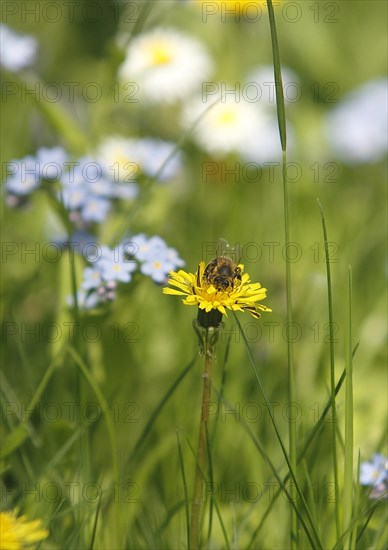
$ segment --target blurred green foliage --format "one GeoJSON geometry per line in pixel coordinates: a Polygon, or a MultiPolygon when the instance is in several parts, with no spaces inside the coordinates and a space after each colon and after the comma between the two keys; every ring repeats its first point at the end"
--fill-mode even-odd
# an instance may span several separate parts
{"type": "MultiPolygon", "coordinates": [[[[323,203],[333,255],[332,265],[337,378],[344,368],[347,340],[347,276],[349,263],[353,271],[353,343],[360,342],[354,361],[355,451],[365,460],[382,445],[386,402],[385,308],[386,268],[382,260],[385,249],[385,163],[349,166],[337,162],[334,181],[324,183],[332,160],[319,131],[323,116],[332,106],[321,91],[327,82],[337,84],[336,99],[362,82],[384,74],[386,55],[386,3],[375,1],[297,2],[302,14],[299,21],[292,23],[276,12],[282,62],[300,77],[302,98],[285,109],[294,128],[297,144],[288,157],[300,167],[300,179],[290,183],[291,240],[297,244],[300,257],[292,266],[294,317],[301,335],[294,347],[298,403],[298,433],[301,440],[315,424],[329,395],[328,325],[326,275],[321,224],[317,198],[323,203]],[[338,7],[337,22],[325,22],[330,5],[338,7]]],[[[70,268],[66,252],[58,262],[47,261],[41,253],[45,244],[63,231],[44,193],[38,191],[24,210],[3,209],[3,241],[17,244],[17,252],[3,263],[2,311],[3,323],[16,323],[18,334],[5,336],[10,325],[3,325],[3,371],[9,386],[3,400],[28,404],[58,350],[63,354],[39,401],[38,412],[32,416],[29,437],[19,449],[5,460],[5,482],[16,487],[51,481],[61,484],[79,479],[79,440],[77,422],[64,413],[64,403],[74,402],[77,385],[81,383],[84,403],[98,401],[62,346],[71,343],[67,326],[72,320],[64,300],[70,289],[70,268]],[[59,343],[47,342],[48,324],[57,322],[63,333],[59,343]],[[56,422],[47,421],[48,403],[59,403],[63,416],[56,422]],[[22,331],[38,326],[37,338],[22,331]],[[22,252],[40,246],[37,257],[22,252]]],[[[99,229],[98,239],[108,245],[123,223],[129,233],[158,234],[183,257],[190,272],[221,237],[244,246],[246,271],[268,289],[266,304],[274,309],[257,323],[246,315],[239,318],[246,331],[284,439],[287,435],[287,348],[283,334],[286,319],[283,203],[280,165],[272,173],[264,168],[258,181],[213,178],[204,182],[204,163],[216,162],[187,141],[182,145],[185,167],[180,177],[169,185],[155,185],[141,207],[133,215],[122,208],[99,229]],[[269,257],[270,243],[274,243],[274,258],[269,257]],[[268,323],[273,323],[273,340],[268,323]]],[[[139,277],[102,315],[83,315],[82,324],[96,323],[101,329],[100,338],[82,343],[93,375],[110,405],[118,444],[120,469],[124,466],[153,409],[197,350],[191,323],[197,312],[166,295],[149,278],[139,277]]],[[[42,84],[77,82],[74,102],[64,97],[60,104],[92,148],[106,135],[153,136],[176,141],[182,136],[175,107],[149,107],[115,101],[116,71],[124,55],[115,41],[118,33],[128,40],[132,25],[123,21],[128,4],[99,1],[104,16],[92,23],[83,18],[79,2],[74,2],[74,21],[62,16],[58,22],[21,20],[20,11],[6,22],[17,31],[37,36],[40,52],[36,69],[42,84]],[[79,93],[91,81],[102,89],[101,99],[93,104],[79,93]]],[[[199,359],[163,409],[137,457],[125,473],[136,485],[136,501],[122,505],[121,513],[128,528],[126,548],[176,548],[186,541],[183,506],[159,537],[155,534],[183,495],[176,443],[176,429],[195,446],[201,389],[201,363],[199,359]]],[[[257,23],[212,20],[203,24],[200,9],[183,2],[135,4],[149,13],[134,30],[162,24],[178,28],[203,39],[217,64],[216,81],[241,82],[254,66],[273,63],[266,15],[257,23]]],[[[214,382],[254,431],[277,466],[283,462],[233,318],[228,317],[218,348],[214,382]],[[230,337],[228,361],[223,357],[230,337]]],[[[214,477],[220,491],[256,483],[263,489],[271,474],[247,437],[237,417],[220,407],[212,445],[214,477]]],[[[30,93],[23,102],[17,92],[3,101],[1,134],[3,171],[6,161],[34,153],[39,146],[62,145],[77,156],[87,151],[71,149],[30,93]]],[[[33,500],[21,503],[24,509],[48,520],[53,512],[51,547],[77,547],[70,531],[91,533],[96,503],[85,502],[33,500]]],[[[332,520],[330,506],[322,504],[333,480],[330,469],[330,426],[329,422],[306,457],[310,477],[324,511],[322,522],[332,520]]],[[[268,504],[268,494],[259,500],[244,498],[230,506],[228,495],[219,504],[231,538],[234,521],[243,549],[268,504]]],[[[111,451],[103,419],[84,424],[89,448],[89,480],[103,484],[112,479],[111,451]]],[[[287,537],[288,505],[281,495],[254,547],[274,548],[287,546],[287,537]]],[[[95,548],[111,548],[117,543],[114,525],[117,504],[103,500],[95,548]]],[[[183,445],[189,484],[195,463],[188,446],[183,445]]],[[[214,548],[223,543],[218,523],[214,520],[214,548]]],[[[16,76],[6,72],[3,82],[21,83],[16,76]]],[[[343,419],[343,395],[338,398],[340,424],[343,419]]],[[[230,168],[241,160],[232,156],[224,160],[230,168]]],[[[16,415],[5,429],[5,434],[18,424],[16,415]]],[[[81,261],[76,268],[81,277],[81,261]]]]}

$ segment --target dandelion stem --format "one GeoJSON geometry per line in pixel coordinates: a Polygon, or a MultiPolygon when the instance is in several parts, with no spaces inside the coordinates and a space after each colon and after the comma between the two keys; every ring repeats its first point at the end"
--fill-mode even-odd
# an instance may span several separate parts
{"type": "Polygon", "coordinates": [[[212,381],[211,376],[214,357],[213,345],[207,337],[209,332],[206,330],[205,353],[204,352],[205,362],[203,380],[203,390],[201,414],[199,429],[196,469],[194,487],[194,492],[191,515],[190,538],[190,550],[195,550],[199,549],[200,539],[200,516],[203,494],[203,478],[206,466],[207,450],[207,439],[206,435],[210,401],[211,395],[211,387],[212,381]]]}

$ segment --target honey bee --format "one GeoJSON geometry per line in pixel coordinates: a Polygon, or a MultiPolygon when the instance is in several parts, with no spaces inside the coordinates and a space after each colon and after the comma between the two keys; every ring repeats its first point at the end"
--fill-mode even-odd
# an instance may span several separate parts
{"type": "Polygon", "coordinates": [[[233,290],[235,280],[241,281],[241,269],[231,258],[224,256],[220,256],[211,261],[205,268],[203,278],[209,284],[213,284],[216,289],[225,291],[229,289],[233,290]]]}

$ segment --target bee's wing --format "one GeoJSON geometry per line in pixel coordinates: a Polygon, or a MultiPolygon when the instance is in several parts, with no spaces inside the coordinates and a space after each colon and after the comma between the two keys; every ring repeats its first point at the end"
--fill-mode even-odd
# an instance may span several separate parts
{"type": "Polygon", "coordinates": [[[240,244],[236,242],[234,246],[230,245],[226,239],[219,238],[217,244],[217,248],[218,256],[226,256],[233,260],[236,264],[240,263],[242,256],[242,248],[240,244]]]}

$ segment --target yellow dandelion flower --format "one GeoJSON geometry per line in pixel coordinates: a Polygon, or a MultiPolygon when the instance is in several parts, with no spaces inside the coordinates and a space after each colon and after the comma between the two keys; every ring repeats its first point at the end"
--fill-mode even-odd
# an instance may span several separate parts
{"type": "Polygon", "coordinates": [[[48,531],[42,527],[42,523],[41,520],[36,520],[30,521],[24,516],[17,517],[16,511],[11,511],[9,512],[0,512],[0,549],[5,550],[21,550],[31,548],[33,548],[36,543],[48,537],[48,531]]]}
{"type": "Polygon", "coordinates": [[[227,310],[236,311],[246,311],[256,318],[260,318],[260,311],[271,312],[272,310],[259,302],[266,298],[267,289],[262,287],[260,283],[252,283],[248,274],[244,272],[243,264],[236,265],[229,258],[221,257],[209,263],[206,267],[204,262],[200,263],[196,274],[188,273],[183,270],[176,272],[170,272],[169,285],[176,288],[165,287],[162,293],[171,295],[186,296],[182,301],[185,305],[197,306],[207,313],[216,310],[227,317],[227,310]]]}

